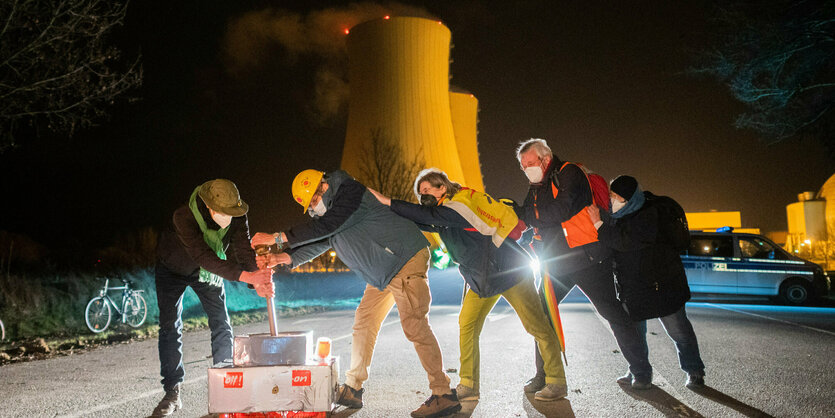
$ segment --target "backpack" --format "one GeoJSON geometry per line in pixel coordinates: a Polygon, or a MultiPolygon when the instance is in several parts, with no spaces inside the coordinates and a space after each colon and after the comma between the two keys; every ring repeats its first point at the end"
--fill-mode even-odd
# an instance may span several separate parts
{"type": "Polygon", "coordinates": [[[579,167],[585,174],[591,190],[594,204],[600,208],[608,211],[610,207],[610,200],[608,184],[604,178],[598,174],[592,171],[583,165],[578,163],[572,163],[566,162],[561,169],[567,164],[573,164],[579,167]]]}
{"type": "Polygon", "coordinates": [[[658,210],[659,222],[659,242],[663,242],[668,244],[679,253],[688,249],[690,245],[690,237],[688,224],[684,210],[675,200],[667,196],[659,196],[655,195],[650,192],[645,192],[645,197],[647,202],[658,210]]]}

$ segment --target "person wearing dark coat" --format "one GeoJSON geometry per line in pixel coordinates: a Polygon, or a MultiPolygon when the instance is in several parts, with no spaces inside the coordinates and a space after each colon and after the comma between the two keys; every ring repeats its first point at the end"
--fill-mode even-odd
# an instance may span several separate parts
{"type": "MultiPolygon", "coordinates": [[[[611,182],[610,191],[613,214],[603,217],[596,206],[590,208],[589,212],[598,229],[599,241],[614,251],[614,274],[618,287],[618,296],[629,315],[638,323],[644,351],[648,353],[646,338],[646,319],[658,318],[677,349],[680,366],[688,375],[686,386],[690,388],[699,388],[704,386],[704,365],[700,356],[697,338],[685,311],[685,302],[691,298],[684,269],[678,252],[665,240],[659,236],[659,210],[652,202],[652,193],[643,191],[635,178],[623,175],[611,182]]],[[[646,370],[630,371],[619,380],[620,384],[632,382],[635,373],[652,378],[652,368],[646,370]]]]}
{"type": "Polygon", "coordinates": [[[174,212],[170,228],[161,234],[157,248],[157,262],[155,268],[155,281],[159,314],[159,345],[160,369],[165,394],[151,416],[167,416],[182,408],[180,385],[184,380],[182,329],[183,296],[187,287],[192,287],[209,319],[213,363],[218,363],[232,359],[233,335],[227,311],[224,280],[245,282],[255,289],[259,296],[271,297],[274,291],[271,270],[258,270],[255,254],[250,245],[249,229],[246,214],[249,207],[241,199],[234,183],[225,179],[214,179],[206,182],[194,189],[188,202],[174,212]]]}
{"type": "MultiPolygon", "coordinates": [[[[531,227],[526,233],[535,232],[534,238],[531,244],[546,275],[553,284],[555,301],[560,302],[576,285],[586,295],[599,315],[608,322],[618,347],[632,371],[641,371],[650,367],[637,325],[631,320],[617,299],[612,273],[611,256],[610,251],[600,243],[586,208],[593,204],[593,195],[589,181],[581,168],[577,165],[562,161],[553,153],[545,140],[533,138],[520,144],[516,152],[517,159],[530,184],[524,204],[516,210],[520,218],[531,227]]],[[[524,387],[525,392],[534,393],[546,385],[541,351],[538,347],[535,351],[536,373],[524,387]]],[[[650,387],[649,381],[635,381],[633,387],[650,387]]],[[[545,277],[540,290],[545,295],[545,277]]]]}

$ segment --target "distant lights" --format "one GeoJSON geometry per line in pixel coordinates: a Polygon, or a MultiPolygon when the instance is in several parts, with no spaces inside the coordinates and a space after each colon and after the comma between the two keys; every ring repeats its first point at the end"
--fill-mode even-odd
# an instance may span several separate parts
{"type": "Polygon", "coordinates": [[[350,29],[349,28],[345,28],[344,30],[344,34],[348,35],[350,33],[350,29]]]}
{"type": "Polygon", "coordinates": [[[389,20],[391,16],[389,15],[387,15],[383,17],[383,19],[388,20],[389,20]]]}

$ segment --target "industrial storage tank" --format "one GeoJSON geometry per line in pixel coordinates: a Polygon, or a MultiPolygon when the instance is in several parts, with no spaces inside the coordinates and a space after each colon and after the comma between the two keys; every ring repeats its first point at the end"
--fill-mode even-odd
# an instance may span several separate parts
{"type": "MultiPolygon", "coordinates": [[[[450,105],[449,76],[450,30],[439,21],[413,17],[389,17],[362,23],[351,28],[347,37],[350,88],[348,121],[341,166],[347,171],[362,181],[368,181],[363,173],[368,171],[369,161],[375,157],[369,154],[373,144],[382,141],[396,144],[400,158],[407,164],[414,162],[419,168],[437,167],[445,171],[453,181],[476,185],[476,180],[467,178],[464,173],[454,131],[450,105]]],[[[415,172],[407,174],[414,180],[415,172]]],[[[479,175],[477,185],[482,183],[479,175]]]]}

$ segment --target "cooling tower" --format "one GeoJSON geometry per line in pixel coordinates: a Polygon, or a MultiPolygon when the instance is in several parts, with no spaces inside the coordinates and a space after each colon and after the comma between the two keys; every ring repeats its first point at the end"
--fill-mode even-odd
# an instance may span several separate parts
{"type": "MultiPolygon", "coordinates": [[[[408,161],[413,161],[416,154],[421,156],[421,167],[437,167],[445,171],[453,181],[481,185],[480,174],[477,183],[465,175],[456,140],[450,107],[449,78],[449,58],[451,34],[448,28],[438,21],[409,17],[393,17],[362,23],[350,29],[347,39],[350,90],[348,122],[341,167],[358,178],[362,178],[362,163],[370,158],[367,151],[372,140],[390,139],[399,143],[402,156],[408,161]]],[[[473,132],[473,153],[478,168],[473,132]]]]}
{"type": "Polygon", "coordinates": [[[472,93],[450,92],[450,102],[452,122],[459,158],[463,173],[463,184],[467,187],[481,191],[485,191],[483,183],[477,144],[478,100],[472,93]]]}

